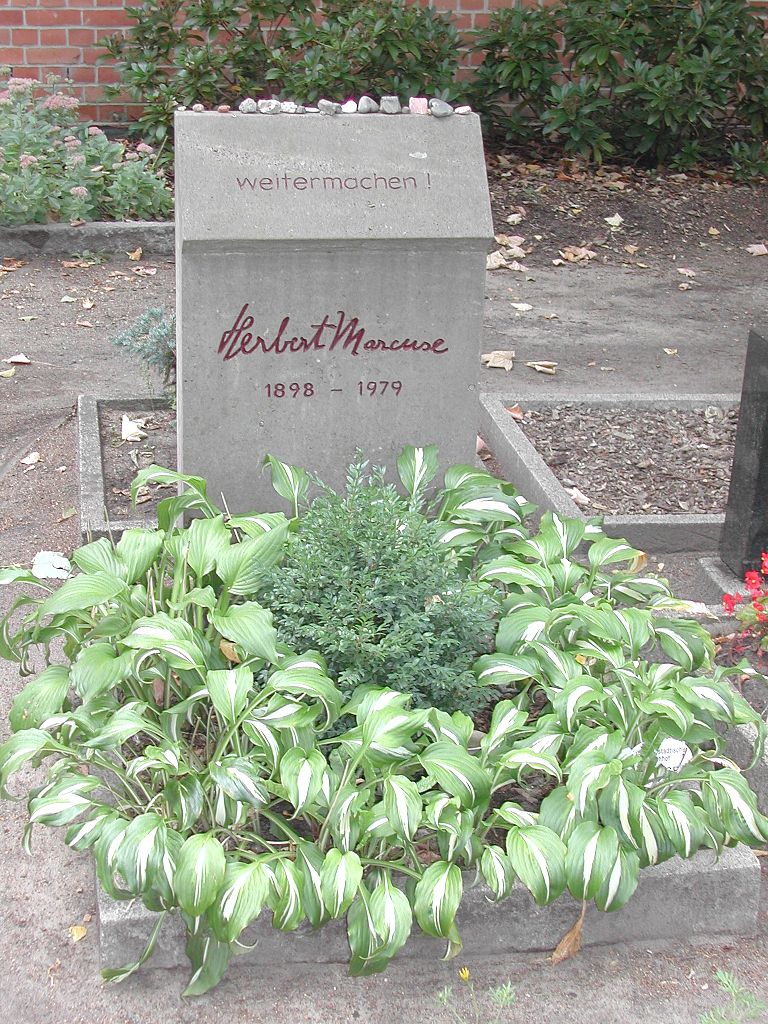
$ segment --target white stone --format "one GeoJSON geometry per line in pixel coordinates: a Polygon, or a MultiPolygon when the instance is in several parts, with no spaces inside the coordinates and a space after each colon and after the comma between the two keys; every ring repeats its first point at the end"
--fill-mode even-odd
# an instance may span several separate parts
{"type": "Polygon", "coordinates": [[[358,103],[358,112],[362,114],[373,113],[378,112],[380,108],[379,105],[375,100],[365,94],[360,99],[358,103]]]}
{"type": "Polygon", "coordinates": [[[410,97],[408,105],[408,108],[410,112],[418,114],[429,114],[429,107],[428,100],[424,97],[410,97]]]}
{"type": "Polygon", "coordinates": [[[258,113],[258,103],[252,98],[248,97],[241,101],[238,108],[241,113],[250,114],[258,113]]]}
{"type": "Polygon", "coordinates": [[[336,115],[340,113],[342,109],[341,104],[325,99],[320,99],[318,102],[318,108],[320,113],[326,115],[336,115]]]}
{"type": "Polygon", "coordinates": [[[398,96],[383,96],[381,99],[380,108],[381,112],[387,114],[399,114],[402,108],[398,96]]]}
{"type": "Polygon", "coordinates": [[[281,111],[281,101],[274,99],[262,99],[258,101],[258,109],[260,113],[267,114],[279,114],[281,111]]]}
{"type": "Polygon", "coordinates": [[[430,112],[434,117],[443,118],[453,115],[454,111],[452,106],[439,98],[434,98],[429,101],[429,108],[430,112]]]}
{"type": "Polygon", "coordinates": [[[468,105],[462,105],[455,108],[454,113],[461,115],[466,115],[472,113],[472,108],[468,105]]]}
{"type": "Polygon", "coordinates": [[[341,111],[344,113],[353,113],[357,112],[358,108],[358,104],[354,99],[350,99],[341,105],[341,111]]]}
{"type": "Polygon", "coordinates": [[[298,106],[294,101],[282,101],[281,104],[281,112],[286,113],[292,114],[297,112],[298,106]]]}

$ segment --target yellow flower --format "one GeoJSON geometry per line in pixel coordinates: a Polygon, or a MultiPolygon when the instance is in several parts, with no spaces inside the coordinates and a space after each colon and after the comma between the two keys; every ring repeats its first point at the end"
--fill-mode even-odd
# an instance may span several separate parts
{"type": "Polygon", "coordinates": [[[458,970],[459,980],[464,983],[469,982],[470,978],[470,972],[468,967],[464,966],[458,970]]]}

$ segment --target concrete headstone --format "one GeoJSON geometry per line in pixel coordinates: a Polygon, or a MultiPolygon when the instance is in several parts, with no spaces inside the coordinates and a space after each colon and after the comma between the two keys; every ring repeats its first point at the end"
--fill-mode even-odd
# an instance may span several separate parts
{"type": "Polygon", "coordinates": [[[351,114],[265,117],[261,116],[178,113],[176,117],[176,189],[179,466],[185,472],[206,476],[214,500],[223,492],[232,511],[275,506],[276,498],[260,468],[264,454],[307,467],[331,486],[342,486],[345,468],[359,447],[373,463],[392,466],[403,444],[439,444],[442,464],[473,461],[478,418],[477,382],[483,307],[486,251],[492,224],[478,116],[444,119],[351,114]]]}
{"type": "Polygon", "coordinates": [[[760,569],[761,551],[768,551],[768,329],[753,329],[749,335],[747,353],[725,521],[720,542],[720,554],[724,563],[740,578],[746,570],[760,569]]]}

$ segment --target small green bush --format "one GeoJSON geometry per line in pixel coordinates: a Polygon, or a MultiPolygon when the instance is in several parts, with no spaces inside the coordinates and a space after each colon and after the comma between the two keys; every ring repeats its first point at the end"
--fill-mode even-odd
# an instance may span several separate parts
{"type": "Polygon", "coordinates": [[[111,339],[113,343],[141,359],[149,368],[157,371],[161,374],[163,383],[169,390],[173,390],[176,378],[175,314],[166,315],[166,310],[155,307],[147,308],[126,330],[111,339]]]}
{"type": "Polygon", "coordinates": [[[37,83],[27,79],[10,77],[0,83],[0,224],[11,225],[52,221],[73,221],[151,219],[165,217],[172,208],[172,198],[161,174],[155,166],[152,148],[142,142],[131,152],[122,143],[110,141],[100,128],[78,124],[78,100],[61,87],[57,79],[51,78],[42,93],[37,83]]]}
{"type": "Polygon", "coordinates": [[[138,122],[145,136],[160,144],[168,137],[175,107],[201,102],[210,106],[235,103],[247,95],[283,94],[284,98],[312,101],[324,95],[333,98],[368,92],[451,96],[458,62],[458,35],[447,17],[403,0],[335,0],[321,5],[313,0],[216,0],[148,0],[139,7],[126,9],[135,24],[126,32],[117,33],[103,43],[109,55],[118,62],[122,80],[112,93],[126,93],[144,108],[138,122]]]}
{"type": "Polygon", "coordinates": [[[479,656],[492,650],[499,605],[490,586],[472,583],[453,552],[440,543],[437,524],[384,483],[380,470],[367,475],[364,462],[350,466],[345,496],[328,491],[308,506],[289,545],[284,563],[273,571],[265,591],[281,637],[296,650],[312,647],[320,650],[346,699],[359,684],[372,684],[412,694],[414,707],[434,706],[449,712],[458,710],[472,714],[495,694],[477,684],[471,668],[479,656]]]}
{"type": "Polygon", "coordinates": [[[663,4],[649,0],[569,0],[545,9],[514,9],[495,12],[488,29],[477,34],[476,49],[486,54],[474,80],[474,104],[485,113],[492,128],[510,141],[518,141],[536,131],[562,144],[565,150],[599,162],[610,155],[685,168],[703,161],[729,161],[737,164],[741,174],[760,173],[766,169],[765,128],[768,117],[768,53],[763,24],[746,0],[705,0],[663,4]]]}

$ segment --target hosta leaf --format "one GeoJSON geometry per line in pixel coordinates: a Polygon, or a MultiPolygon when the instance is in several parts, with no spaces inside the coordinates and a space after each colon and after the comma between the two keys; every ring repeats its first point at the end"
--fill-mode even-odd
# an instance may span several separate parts
{"type": "Polygon", "coordinates": [[[381,954],[383,943],[377,928],[370,902],[370,894],[361,881],[354,901],[350,907],[347,916],[347,934],[351,955],[349,966],[349,971],[352,976],[365,976],[384,970],[389,959],[381,954]]]}
{"type": "Polygon", "coordinates": [[[246,863],[231,861],[227,863],[223,882],[214,902],[206,913],[217,938],[223,942],[234,942],[248,925],[259,916],[265,905],[269,887],[269,877],[261,861],[246,863]]]}
{"type": "Polygon", "coordinates": [[[107,894],[116,899],[126,898],[129,894],[117,884],[115,875],[117,855],[129,824],[128,820],[117,816],[105,822],[94,848],[94,855],[97,877],[101,886],[107,894]]]}
{"type": "Polygon", "coordinates": [[[594,898],[610,876],[618,857],[619,841],[616,833],[611,827],[601,827],[596,821],[583,821],[575,827],[568,839],[565,866],[568,889],[577,900],[590,900],[594,898]]]}
{"type": "Polygon", "coordinates": [[[155,813],[151,812],[140,815],[132,820],[127,828],[117,853],[116,865],[129,890],[134,893],[140,893],[152,885],[154,880],[153,876],[160,866],[165,849],[165,841],[166,827],[161,817],[155,813]]]}
{"type": "Polygon", "coordinates": [[[458,866],[441,861],[437,861],[428,867],[416,885],[414,896],[414,913],[419,926],[426,934],[447,939],[454,927],[456,914],[462,897],[463,887],[461,872],[458,866]]]}
{"type": "Polygon", "coordinates": [[[514,740],[516,735],[527,720],[527,712],[520,709],[513,701],[504,700],[497,703],[493,711],[488,731],[481,741],[481,749],[486,759],[501,748],[514,740]]]}
{"type": "Polygon", "coordinates": [[[280,780],[287,792],[288,798],[294,808],[294,816],[300,814],[307,806],[312,804],[320,791],[327,767],[326,760],[317,749],[307,751],[299,747],[293,747],[284,754],[279,764],[280,780]]]}
{"type": "Polygon", "coordinates": [[[497,652],[514,654],[519,644],[536,640],[544,634],[550,614],[549,607],[531,606],[518,608],[500,620],[496,641],[497,652]]]}
{"type": "Polygon", "coordinates": [[[198,996],[207,992],[221,981],[227,968],[233,949],[228,943],[221,942],[214,936],[201,931],[197,933],[187,932],[186,952],[194,970],[189,982],[183,993],[184,996],[198,996]]]}
{"type": "Polygon", "coordinates": [[[510,894],[515,878],[515,873],[509,858],[499,846],[489,845],[483,851],[481,862],[481,870],[484,879],[497,901],[504,899],[510,894]]]}
{"type": "Polygon", "coordinates": [[[117,968],[107,968],[100,970],[101,977],[108,983],[119,983],[133,974],[150,959],[155,950],[160,933],[165,920],[166,913],[162,912],[157,915],[157,920],[153,928],[148,942],[143,952],[136,962],[117,968]]]}
{"type": "Polygon", "coordinates": [[[626,541],[606,537],[602,537],[590,545],[588,553],[589,564],[594,568],[613,563],[633,560],[642,554],[639,550],[630,546],[626,541]]]}
{"type": "Polygon", "coordinates": [[[112,600],[127,589],[126,583],[121,579],[101,571],[87,574],[83,573],[65,581],[57,591],[49,596],[39,607],[39,616],[69,613],[75,611],[84,611],[112,600]]]}
{"type": "Polygon", "coordinates": [[[282,462],[270,455],[266,455],[263,465],[268,466],[271,474],[271,482],[274,489],[279,495],[292,503],[294,511],[294,515],[298,515],[298,507],[306,499],[309,483],[309,478],[305,470],[282,462]]]}
{"type": "Polygon", "coordinates": [[[273,927],[283,931],[292,931],[297,928],[304,916],[301,895],[302,874],[293,861],[283,858],[276,863],[274,875],[273,886],[276,898],[271,899],[270,903],[273,913],[273,927]]]}
{"type": "Polygon", "coordinates": [[[726,683],[721,683],[711,679],[695,677],[690,677],[673,683],[673,688],[693,709],[700,708],[710,713],[718,721],[732,721],[734,716],[734,698],[730,686],[726,683]]]}
{"type": "Polygon", "coordinates": [[[422,447],[405,446],[397,459],[397,471],[404,488],[411,497],[418,496],[437,473],[439,465],[438,449],[436,445],[422,447]]]}
{"type": "Polygon", "coordinates": [[[84,573],[91,574],[102,572],[114,577],[125,580],[127,573],[126,567],[122,560],[117,554],[113,545],[107,538],[103,537],[74,550],[72,554],[72,560],[84,573]]]}
{"type": "Polygon", "coordinates": [[[397,835],[407,840],[412,839],[421,822],[422,814],[422,798],[414,782],[402,775],[390,775],[384,780],[383,797],[384,812],[397,835]]]}
{"type": "Polygon", "coordinates": [[[566,842],[581,819],[573,800],[569,798],[565,786],[560,786],[547,795],[541,803],[538,819],[538,823],[550,829],[566,842]]]}
{"type": "Polygon", "coordinates": [[[112,808],[104,805],[97,805],[85,820],[71,825],[66,834],[65,843],[71,848],[80,852],[90,848],[98,841],[105,825],[110,821],[116,818],[116,814],[112,808]]]}
{"type": "Polygon", "coordinates": [[[498,487],[466,487],[467,495],[457,502],[452,509],[452,515],[458,519],[473,522],[505,522],[520,523],[526,503],[521,497],[505,495],[498,487]]]}
{"type": "Polygon", "coordinates": [[[227,724],[233,724],[246,707],[248,696],[253,686],[253,672],[245,666],[239,665],[231,669],[208,671],[206,678],[206,685],[213,704],[218,713],[227,724]]]}
{"type": "Polygon", "coordinates": [[[689,795],[682,791],[673,791],[657,799],[657,805],[659,816],[665,827],[667,835],[680,856],[684,858],[689,858],[700,849],[704,842],[705,834],[705,824],[700,816],[702,812],[695,807],[689,795]]]}
{"type": "Polygon", "coordinates": [[[768,839],[768,820],[757,809],[756,798],[743,776],[737,770],[727,768],[714,772],[710,772],[702,784],[702,795],[711,820],[716,826],[721,822],[731,836],[749,845],[759,844],[768,839]]]}
{"type": "Polygon", "coordinates": [[[148,706],[143,702],[132,701],[117,710],[91,739],[87,740],[83,745],[95,749],[105,749],[121,746],[129,738],[143,731],[156,736],[158,731],[144,716],[148,706]]]}
{"type": "Polygon", "coordinates": [[[589,675],[580,675],[567,682],[563,689],[557,693],[553,702],[554,710],[563,725],[568,732],[575,732],[574,725],[578,711],[587,706],[600,703],[603,696],[603,686],[599,680],[589,675]]]}
{"type": "Polygon", "coordinates": [[[369,904],[376,928],[384,943],[384,951],[388,959],[394,956],[405,944],[411,932],[413,917],[411,906],[406,895],[394,885],[389,872],[385,871],[381,874],[378,882],[371,894],[369,904]]]}
{"type": "Polygon", "coordinates": [[[504,687],[516,682],[534,678],[538,670],[538,664],[535,658],[528,655],[504,655],[495,654],[481,656],[474,664],[473,671],[479,685],[504,687]]]}
{"type": "Polygon", "coordinates": [[[204,913],[213,902],[224,879],[226,863],[224,852],[220,843],[213,832],[192,835],[186,839],[178,855],[174,885],[180,907],[187,913],[193,916],[198,916],[204,913]]]}
{"type": "Polygon", "coordinates": [[[607,759],[605,753],[600,750],[594,750],[581,755],[570,765],[570,772],[567,782],[567,791],[574,800],[580,814],[584,814],[587,802],[590,797],[596,797],[598,792],[608,783],[613,776],[621,772],[621,763],[617,761],[615,767],[611,759],[607,759]]]}
{"type": "Polygon", "coordinates": [[[326,908],[331,918],[340,917],[352,903],[363,874],[362,864],[357,854],[351,851],[343,853],[337,849],[330,849],[326,855],[320,874],[323,899],[326,908]]]}
{"type": "Polygon", "coordinates": [[[181,778],[170,780],[163,790],[163,798],[166,803],[169,813],[176,821],[180,829],[186,831],[192,829],[199,819],[203,811],[204,803],[204,791],[198,778],[193,775],[188,775],[181,778]]]}
{"type": "Polygon", "coordinates": [[[85,704],[106,693],[129,676],[133,668],[134,656],[130,650],[118,656],[110,643],[96,643],[82,649],[71,667],[71,678],[76,691],[85,704]]]}
{"type": "Polygon", "coordinates": [[[11,797],[6,788],[9,779],[18,769],[37,755],[47,751],[52,752],[52,740],[49,733],[34,728],[24,730],[13,735],[0,746],[0,793],[6,797],[11,797]]]}
{"type": "Polygon", "coordinates": [[[267,686],[277,693],[286,694],[295,698],[307,698],[310,702],[322,704],[326,719],[324,728],[328,728],[339,716],[343,702],[343,697],[340,691],[325,673],[325,662],[317,662],[317,656],[312,652],[299,658],[285,659],[284,667],[270,675],[267,686]]]}
{"type": "Polygon", "coordinates": [[[595,897],[595,903],[600,910],[608,912],[619,909],[624,906],[633,894],[638,884],[640,862],[637,852],[619,847],[617,856],[611,869],[600,890],[595,897]]]}
{"type": "Polygon", "coordinates": [[[562,893],[566,886],[565,864],[566,848],[563,842],[553,831],[541,825],[533,825],[510,831],[507,838],[507,853],[513,869],[539,905],[550,903],[562,893]]]}
{"type": "Polygon", "coordinates": [[[561,781],[562,775],[557,759],[551,755],[544,753],[539,753],[527,747],[523,747],[506,752],[499,760],[499,766],[511,772],[518,779],[524,769],[543,772],[561,781]]]}
{"type": "Polygon", "coordinates": [[[221,759],[218,763],[212,761],[209,765],[209,773],[211,777],[227,796],[238,802],[257,808],[268,805],[270,798],[269,794],[259,774],[257,765],[249,758],[230,755],[221,759]]]}
{"type": "Polygon", "coordinates": [[[714,652],[713,642],[708,632],[699,623],[683,620],[671,620],[657,619],[654,624],[654,631],[663,650],[670,658],[690,672],[700,667],[711,658],[714,652]]]}
{"type": "Polygon", "coordinates": [[[507,801],[494,810],[493,816],[495,821],[502,821],[509,825],[517,827],[536,824],[538,823],[538,813],[524,810],[518,803],[507,801]]]}
{"type": "Polygon", "coordinates": [[[66,775],[44,789],[29,801],[28,807],[29,815],[29,826],[38,823],[54,827],[68,824],[85,811],[91,808],[94,803],[89,795],[101,785],[100,780],[78,775],[66,775]]]}
{"type": "Polygon", "coordinates": [[[506,555],[498,558],[484,564],[478,576],[479,581],[498,582],[507,585],[515,585],[524,588],[539,588],[551,593],[554,583],[552,575],[544,566],[533,563],[526,563],[511,555],[506,555]]]}
{"type": "Polygon", "coordinates": [[[164,539],[164,531],[138,528],[124,530],[116,546],[116,552],[124,568],[124,577],[127,583],[132,584],[142,578],[158,557],[163,547],[164,539]]]}
{"type": "Polygon", "coordinates": [[[69,672],[65,666],[51,665],[40,673],[35,679],[28,683],[14,699],[9,714],[10,725],[13,732],[39,727],[46,719],[62,711],[70,687],[69,672]]]}
{"type": "Polygon", "coordinates": [[[681,736],[688,732],[694,722],[694,715],[683,699],[671,690],[656,690],[648,700],[636,700],[636,706],[647,716],[658,716],[668,719],[673,722],[681,736]]]}
{"type": "Polygon", "coordinates": [[[231,607],[225,612],[211,613],[210,621],[222,636],[240,645],[249,655],[273,662],[279,660],[276,645],[277,634],[272,622],[272,613],[255,602],[249,602],[231,607]]]}
{"type": "Polygon", "coordinates": [[[212,571],[219,557],[230,546],[231,534],[224,525],[222,514],[211,518],[194,518],[186,530],[180,530],[169,537],[168,545],[174,555],[178,572],[182,570],[182,566],[186,566],[199,580],[212,571]]]}
{"type": "Polygon", "coordinates": [[[444,790],[459,799],[463,806],[473,808],[487,805],[490,795],[491,779],[479,760],[447,740],[430,745],[420,754],[418,759],[431,778],[444,790]]]}
{"type": "Polygon", "coordinates": [[[313,928],[317,928],[327,920],[327,915],[322,894],[321,873],[324,856],[315,843],[306,841],[299,841],[296,847],[296,859],[295,863],[300,876],[300,889],[302,906],[306,917],[313,928]]]}
{"type": "Polygon", "coordinates": [[[220,552],[216,561],[216,571],[230,593],[238,595],[253,594],[258,588],[266,570],[272,568],[280,559],[285,543],[288,531],[288,522],[284,517],[281,525],[255,537],[249,537],[237,544],[231,545],[220,552]]]}

